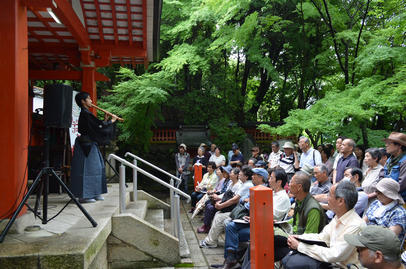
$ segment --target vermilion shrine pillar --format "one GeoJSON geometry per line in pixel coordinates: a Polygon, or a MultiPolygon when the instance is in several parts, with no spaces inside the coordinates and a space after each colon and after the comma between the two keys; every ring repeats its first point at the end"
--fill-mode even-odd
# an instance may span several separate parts
{"type": "Polygon", "coordinates": [[[26,186],[26,181],[28,170],[26,166],[27,162],[28,143],[29,137],[28,118],[30,114],[28,110],[29,87],[28,82],[28,49],[27,16],[27,9],[23,1],[9,0],[2,0],[0,12],[0,79],[1,83],[0,98],[0,122],[1,126],[0,137],[0,188],[1,192],[0,199],[0,219],[7,218],[13,213],[20,202],[25,192],[26,186]]]}

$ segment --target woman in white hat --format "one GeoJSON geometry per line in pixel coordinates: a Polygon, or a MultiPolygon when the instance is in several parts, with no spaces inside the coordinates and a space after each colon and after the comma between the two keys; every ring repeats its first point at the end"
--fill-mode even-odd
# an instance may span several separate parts
{"type": "Polygon", "coordinates": [[[380,180],[376,186],[377,200],[371,203],[365,214],[364,219],[368,225],[377,225],[389,228],[397,234],[400,240],[402,240],[404,236],[406,227],[406,209],[403,208],[404,201],[399,193],[400,188],[399,183],[394,180],[390,178],[384,178],[380,180]]]}

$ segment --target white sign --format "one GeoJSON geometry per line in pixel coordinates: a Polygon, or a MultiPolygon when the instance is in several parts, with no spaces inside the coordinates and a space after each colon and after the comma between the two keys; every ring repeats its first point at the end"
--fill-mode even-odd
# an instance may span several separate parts
{"type": "Polygon", "coordinates": [[[81,109],[76,103],[75,100],[75,96],[80,92],[74,91],[72,93],[72,123],[70,128],[69,129],[70,136],[70,140],[72,151],[73,153],[74,142],[75,144],[75,139],[80,135],[78,131],[78,122],[81,109]]]}

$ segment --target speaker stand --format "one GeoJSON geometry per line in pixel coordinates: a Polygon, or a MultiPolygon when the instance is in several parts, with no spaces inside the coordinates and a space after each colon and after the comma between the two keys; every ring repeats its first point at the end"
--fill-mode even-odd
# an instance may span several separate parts
{"type": "MultiPolygon", "coordinates": [[[[11,218],[8,222],[5,228],[2,232],[0,236],[0,244],[4,241],[5,237],[12,225],[15,221],[19,213],[20,213],[29,197],[33,192],[38,184],[42,183],[43,193],[43,209],[42,224],[48,224],[48,218],[47,214],[48,204],[49,177],[51,174],[56,178],[57,182],[61,185],[62,189],[66,191],[70,197],[89,221],[94,228],[98,225],[93,218],[89,214],[83,206],[82,206],[62,180],[56,173],[52,167],[49,167],[49,127],[46,127],[45,134],[44,142],[45,148],[44,153],[45,163],[45,167],[41,169],[29,190],[22,200],[11,218]]],[[[39,200],[37,196],[36,207],[35,205],[34,214],[37,215],[38,203],[39,200]]]]}

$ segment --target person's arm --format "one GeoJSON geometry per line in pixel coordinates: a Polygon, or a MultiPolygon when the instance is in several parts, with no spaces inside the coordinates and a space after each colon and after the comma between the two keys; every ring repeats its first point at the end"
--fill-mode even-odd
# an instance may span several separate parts
{"type": "Polygon", "coordinates": [[[297,156],[297,151],[295,151],[293,152],[294,156],[294,169],[297,170],[300,168],[298,154],[297,156]]]}
{"type": "MultiPolygon", "coordinates": [[[[335,244],[328,247],[321,247],[323,246],[305,244],[301,242],[298,245],[297,250],[302,253],[307,255],[310,257],[315,259],[319,261],[331,263],[340,262],[346,261],[353,253],[355,247],[350,245],[345,241],[343,236],[339,236],[334,242],[330,242],[330,240],[321,240],[328,244],[333,243],[335,244]]],[[[345,228],[345,231],[343,231],[343,234],[354,234],[358,233],[361,227],[358,225],[352,225],[345,228]]]]}
{"type": "Polygon", "coordinates": [[[178,152],[177,154],[176,152],[175,157],[176,168],[178,171],[180,167],[179,166],[179,161],[177,157],[178,156],[178,152]]]}
{"type": "Polygon", "coordinates": [[[238,195],[234,195],[232,198],[222,203],[220,202],[222,201],[220,201],[215,204],[215,208],[218,210],[220,210],[227,207],[235,204],[239,202],[240,196],[238,195]]]}
{"type": "Polygon", "coordinates": [[[190,155],[188,153],[184,153],[186,154],[186,159],[185,164],[183,168],[183,171],[186,171],[189,167],[190,159],[190,155]]]}
{"type": "Polygon", "coordinates": [[[315,165],[322,164],[322,160],[320,152],[318,150],[314,149],[315,151],[315,165]]]}
{"type": "Polygon", "coordinates": [[[325,193],[321,194],[317,194],[312,196],[319,202],[327,203],[328,199],[328,194],[324,194],[325,193]]]}
{"type": "Polygon", "coordinates": [[[320,222],[320,214],[318,210],[316,209],[311,209],[308,213],[307,219],[306,226],[304,233],[318,233],[319,230],[318,230],[320,222]]]}
{"type": "Polygon", "coordinates": [[[400,225],[396,225],[394,226],[390,226],[389,229],[393,231],[395,234],[399,236],[402,231],[402,227],[400,225]]]}
{"type": "Polygon", "coordinates": [[[222,160],[221,165],[224,166],[226,165],[226,160],[224,155],[219,155],[223,158],[221,158],[222,160]]]}
{"type": "Polygon", "coordinates": [[[333,175],[332,184],[334,185],[336,182],[336,169],[333,170],[333,175]]]}
{"type": "Polygon", "coordinates": [[[399,174],[398,181],[400,185],[400,192],[406,190],[406,161],[403,161],[400,165],[400,169],[399,174]]]}

